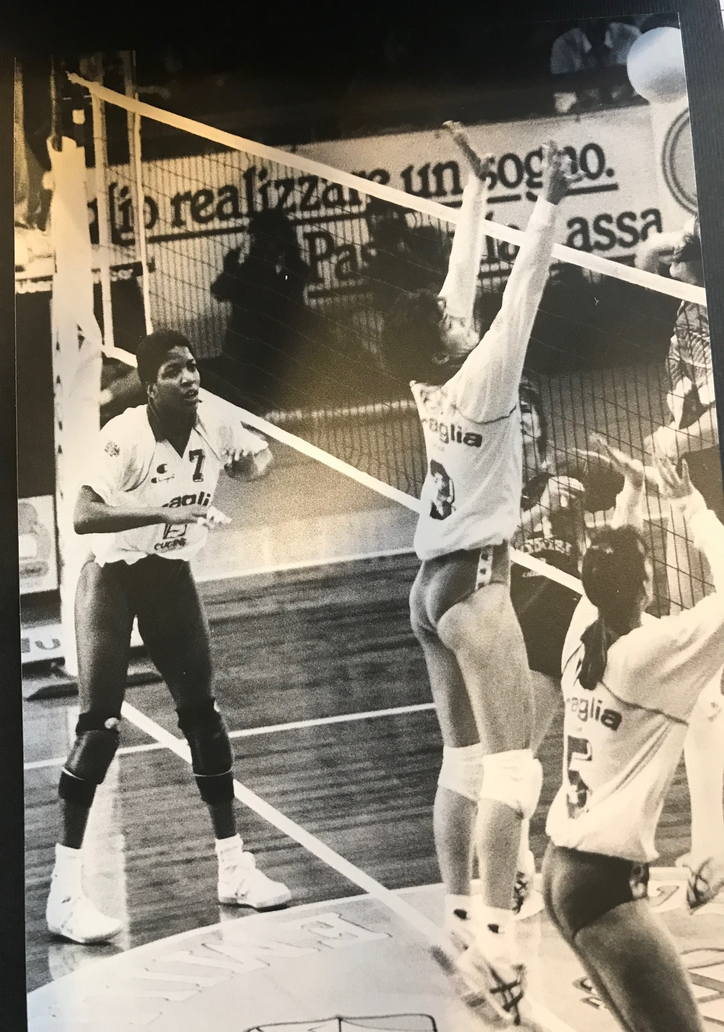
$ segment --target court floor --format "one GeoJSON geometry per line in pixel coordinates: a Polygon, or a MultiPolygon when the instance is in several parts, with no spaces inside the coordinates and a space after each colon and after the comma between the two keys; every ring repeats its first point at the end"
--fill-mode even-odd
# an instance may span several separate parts
{"type": "MultiPolygon", "coordinates": [[[[294,895],[290,908],[261,915],[216,904],[213,841],[207,815],[198,797],[167,690],[160,681],[129,688],[120,751],[97,797],[84,849],[86,889],[102,909],[125,920],[125,930],[111,946],[82,947],[50,938],[43,917],[57,831],[56,789],[59,772],[72,740],[78,707],[76,698],[25,699],[26,794],[27,954],[30,1032],[121,1031],[139,1027],[186,1032],[202,1028],[305,1030],[389,1029],[410,1032],[475,1028],[477,1020],[461,1007],[428,953],[441,919],[442,891],[433,849],[431,812],[441,748],[421,655],[408,627],[407,596],[416,566],[414,557],[399,556],[317,569],[204,584],[203,590],[211,622],[219,702],[232,733],[239,818],[245,841],[267,873],[288,883],[294,895]]],[[[661,822],[653,901],[680,941],[709,1028],[724,1028],[724,908],[714,904],[692,918],[683,908],[683,883],[673,861],[688,847],[688,801],[683,769],[679,769],[661,822]]],[[[604,1032],[615,1027],[543,914],[517,923],[532,959],[531,982],[544,1027],[567,1032],[604,1032]]],[[[542,857],[545,813],[559,782],[560,718],[555,719],[540,754],[545,776],[541,804],[532,826],[532,849],[542,857]]]]}

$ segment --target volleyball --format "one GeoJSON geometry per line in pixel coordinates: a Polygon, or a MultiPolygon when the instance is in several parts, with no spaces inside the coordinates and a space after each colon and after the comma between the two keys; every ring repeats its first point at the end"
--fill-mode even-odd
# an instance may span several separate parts
{"type": "Polygon", "coordinates": [[[681,34],[679,29],[672,27],[657,27],[646,32],[633,43],[627,58],[627,70],[630,83],[637,93],[652,104],[663,104],[678,101],[686,96],[686,82],[681,34]]]}

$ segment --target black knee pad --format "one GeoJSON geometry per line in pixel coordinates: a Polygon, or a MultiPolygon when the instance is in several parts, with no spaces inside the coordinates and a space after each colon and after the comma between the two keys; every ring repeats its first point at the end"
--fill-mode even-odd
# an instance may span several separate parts
{"type": "Polygon", "coordinates": [[[234,798],[232,769],[233,759],[229,737],[222,717],[216,706],[215,700],[211,698],[193,706],[178,709],[178,725],[189,743],[192,760],[192,766],[199,791],[203,800],[210,805],[230,801],[234,798]]]}
{"type": "Polygon", "coordinates": [[[70,754],[62,771],[59,783],[59,794],[62,799],[88,807],[92,804],[97,786],[103,782],[118,747],[120,738],[120,717],[93,713],[81,713],[76,726],[76,739],[70,754]]]}

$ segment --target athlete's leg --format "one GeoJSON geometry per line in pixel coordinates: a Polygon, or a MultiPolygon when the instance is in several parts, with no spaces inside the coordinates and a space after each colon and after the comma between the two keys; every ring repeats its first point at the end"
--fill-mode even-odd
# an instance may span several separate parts
{"type": "Polygon", "coordinates": [[[442,644],[430,626],[427,614],[424,588],[416,584],[411,597],[411,624],[424,653],[433,698],[443,741],[443,763],[438,782],[433,809],[433,823],[436,853],[446,893],[445,904],[445,925],[449,933],[460,940],[473,907],[471,888],[474,832],[480,784],[482,779],[482,759],[476,724],[464,682],[454,655],[442,644]]]}
{"type": "Polygon", "coordinates": [[[78,737],[62,775],[60,788],[63,825],[61,845],[80,850],[96,786],[103,780],[117,743],[117,727],[105,728],[106,721],[119,720],[125,692],[133,614],[129,600],[113,564],[102,567],[90,560],[82,567],[76,591],[75,610],[80,710],[78,737]]]}
{"type": "Polygon", "coordinates": [[[594,971],[587,965],[585,957],[576,946],[575,939],[570,927],[563,914],[559,912],[560,901],[570,878],[570,872],[557,864],[556,851],[549,842],[543,861],[541,870],[542,878],[542,893],[547,914],[562,937],[577,957],[589,976],[597,993],[613,1017],[626,1032],[638,1032],[629,1026],[623,1014],[619,1012],[616,1001],[610,995],[605,984],[601,983],[594,971]]]}
{"type": "Polygon", "coordinates": [[[625,1027],[641,1032],[704,1032],[704,1027],[688,977],[681,963],[676,946],[662,922],[652,911],[647,899],[622,904],[579,931],[575,937],[575,944],[597,984],[601,984],[626,1022],[625,1027]]]}
{"type": "Polygon", "coordinates": [[[487,778],[487,766],[493,756],[513,753],[513,763],[530,748],[532,729],[532,707],[529,672],[523,638],[505,584],[491,583],[455,605],[444,614],[437,625],[440,639],[455,656],[464,680],[479,735],[486,757],[486,776],[483,780],[483,792],[478,809],[477,839],[483,900],[487,906],[509,910],[516,871],[522,819],[526,815],[516,800],[503,801],[486,793],[496,781],[508,779],[506,771],[496,771],[494,763],[487,778]]]}
{"type": "Polygon", "coordinates": [[[134,583],[140,634],[154,663],[166,682],[176,705],[180,726],[191,746],[194,772],[201,796],[208,807],[217,840],[228,838],[237,833],[233,805],[233,787],[231,747],[223,720],[214,703],[209,627],[188,563],[149,556],[134,583]]]}
{"type": "Polygon", "coordinates": [[[216,841],[215,847],[219,864],[218,896],[220,901],[262,909],[286,903],[292,896],[284,884],[272,881],[256,868],[252,854],[243,851],[243,843],[238,833],[234,808],[233,757],[227,729],[214,699],[209,625],[188,563],[159,559],[144,568],[144,579],[137,584],[139,594],[137,599],[139,631],[154,661],[170,690],[176,705],[179,725],[189,744],[197,786],[210,815],[216,841]]]}
{"type": "Polygon", "coordinates": [[[598,992],[621,1026],[629,1032],[704,1032],[688,977],[681,964],[675,944],[661,921],[653,912],[645,895],[646,872],[627,861],[550,847],[543,864],[543,889],[546,906],[564,938],[579,956],[598,992]]]}
{"type": "Polygon", "coordinates": [[[120,716],[125,691],[133,612],[115,563],[101,568],[92,560],[81,569],[77,587],[75,612],[79,681],[80,714],[76,729],[76,740],[61,775],[59,786],[63,831],[56,849],[56,858],[46,912],[48,926],[51,931],[81,943],[105,941],[121,930],[120,922],[100,914],[82,891],[81,847],[96,788],[104,779],[118,745],[120,716]]]}
{"type": "Polygon", "coordinates": [[[448,609],[438,622],[439,638],[455,655],[463,677],[485,755],[476,831],[482,902],[476,941],[455,963],[456,976],[462,980],[463,998],[480,999],[498,1020],[520,1017],[523,1000],[523,966],[519,959],[512,929],[514,885],[518,866],[522,819],[529,818],[536,808],[541,785],[541,769],[530,748],[532,724],[529,672],[523,638],[510,599],[507,583],[492,582],[448,609]]]}

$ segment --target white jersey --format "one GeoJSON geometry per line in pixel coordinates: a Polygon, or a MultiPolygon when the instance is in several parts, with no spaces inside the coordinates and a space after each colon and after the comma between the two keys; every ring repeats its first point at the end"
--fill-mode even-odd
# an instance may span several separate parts
{"type": "Polygon", "coordinates": [[[518,390],[528,342],[548,274],[556,223],[557,207],[541,198],[537,201],[504,293],[502,306],[491,327],[454,376],[441,387],[415,383],[411,386],[422,424],[429,467],[421,495],[422,509],[414,541],[417,556],[423,560],[465,549],[501,543],[510,539],[518,524],[522,483],[522,449],[518,390]]]}
{"type": "MultiPolygon", "coordinates": [[[[156,436],[149,421],[147,406],[132,407],[108,422],[101,432],[81,481],[95,492],[111,507],[150,508],[194,505],[211,506],[220,471],[227,460],[226,452],[237,449],[256,454],[269,447],[264,439],[218,411],[212,401],[204,400],[199,407],[197,418],[183,455],[179,454],[168,440],[156,436]]],[[[120,532],[91,535],[93,553],[99,565],[119,561],[133,563],[148,555],[188,560],[193,558],[205,544],[208,528],[195,522],[181,525],[156,524],[120,532]]]]}
{"type": "Polygon", "coordinates": [[[561,685],[565,701],[563,783],[549,811],[546,829],[551,841],[559,846],[649,863],[657,857],[654,838],[665,797],[681,756],[690,715],[702,690],[721,675],[724,664],[724,528],[711,511],[703,507],[688,521],[696,545],[710,560],[717,591],[682,613],[657,620],[650,618],[610,646],[603,680],[592,690],[584,690],[577,679],[584,651],[580,636],[597,617],[597,610],[584,596],[574,613],[562,654],[563,673],[561,685]]]}

